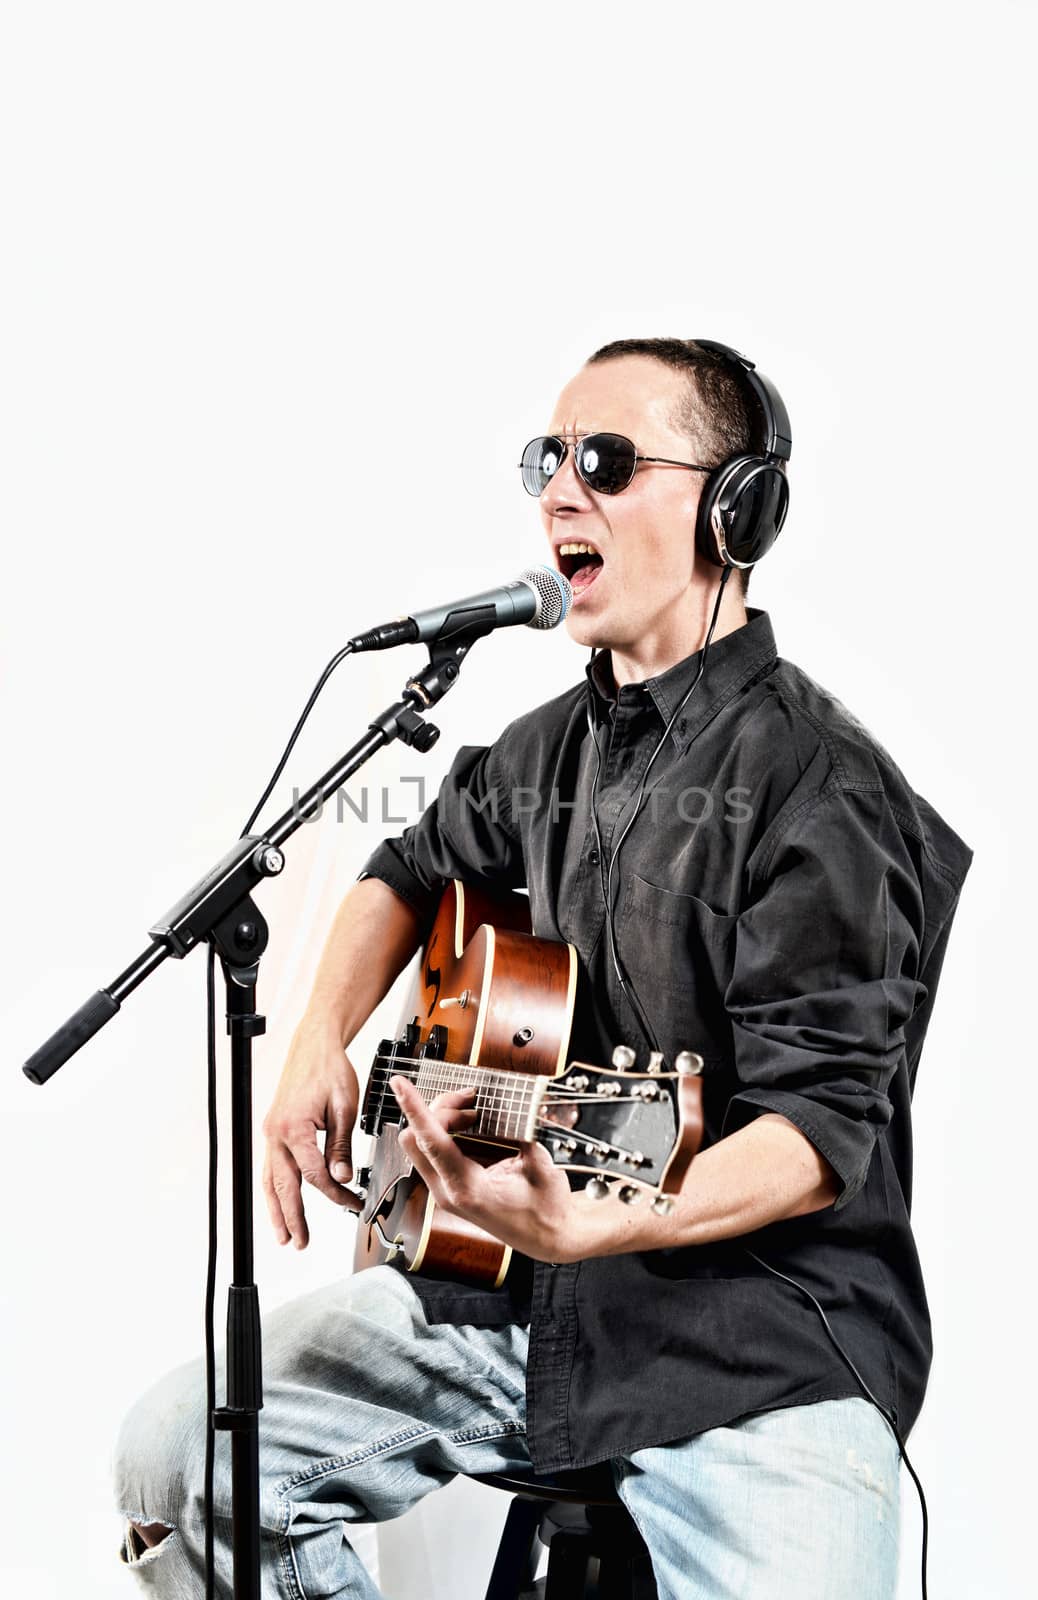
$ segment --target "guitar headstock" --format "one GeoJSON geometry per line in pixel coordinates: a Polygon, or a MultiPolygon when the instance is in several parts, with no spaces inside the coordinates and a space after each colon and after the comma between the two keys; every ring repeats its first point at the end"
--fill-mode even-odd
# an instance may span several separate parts
{"type": "Polygon", "coordinates": [[[673,1207],[666,1194],[676,1192],[702,1137],[701,1084],[702,1058],[689,1050],[680,1052],[669,1070],[659,1052],[651,1052],[641,1068],[635,1050],[623,1044],[614,1049],[610,1069],[573,1061],[561,1076],[548,1080],[538,1114],[536,1136],[556,1162],[597,1198],[615,1192],[624,1203],[634,1203],[645,1191],[655,1194],[654,1208],[665,1212],[673,1207]]]}

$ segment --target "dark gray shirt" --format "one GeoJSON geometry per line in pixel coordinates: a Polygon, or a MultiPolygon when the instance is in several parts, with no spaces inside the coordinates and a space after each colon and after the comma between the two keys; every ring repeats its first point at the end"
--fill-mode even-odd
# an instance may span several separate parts
{"type": "MultiPolygon", "coordinates": [[[[911,1226],[911,1095],[952,920],[972,852],[910,784],[871,733],[799,668],[777,657],[769,616],[750,607],[747,624],[711,645],[703,677],[650,771],[643,807],[624,844],[613,877],[619,955],[668,1062],[684,1047],[703,1055],[707,1144],[769,1110],[790,1119],[830,1162],[842,1189],[833,1207],[719,1244],[627,1254],[556,1267],[519,1260],[497,1293],[413,1278],[431,1320],[492,1323],[529,1319],[528,1435],[535,1468],[558,1471],[692,1434],[754,1412],[861,1392],[803,1293],[763,1271],[744,1246],[813,1293],[869,1386],[907,1434],[921,1406],[931,1355],[929,1317],[911,1226]]],[[[429,919],[447,878],[528,890],[534,933],[574,943],[581,962],[572,1056],[606,1064],[615,1042],[644,1046],[644,1035],[607,958],[603,872],[589,807],[599,747],[596,811],[606,859],[628,820],[653,749],[702,661],[698,652],[657,678],[614,692],[608,655],[596,658],[585,682],[512,722],[491,747],[461,749],[435,801],[412,829],[379,847],[365,866],[429,919]]]]}

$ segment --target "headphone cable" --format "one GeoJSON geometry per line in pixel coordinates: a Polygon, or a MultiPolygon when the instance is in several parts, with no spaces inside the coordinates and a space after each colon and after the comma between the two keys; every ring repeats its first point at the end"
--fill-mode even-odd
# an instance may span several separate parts
{"type": "MultiPolygon", "coordinates": [[[[726,565],[722,573],[710,623],[696,677],[665,726],[664,732],[651,755],[641,781],[634,809],[611,855],[608,870],[602,872],[606,909],[606,921],[610,958],[620,988],[652,1049],[660,1049],[650,1021],[619,958],[615,930],[615,905],[612,889],[612,875],[620,849],[642,809],[648,775],[682,711],[703,677],[708,649],[714,633],[724,589],[732,568],[726,565]]],[[[803,1284],[774,1268],[744,1245],[745,1253],[772,1275],[788,1283],[805,1296],[817,1312],[828,1337],[853,1376],[863,1394],[885,1420],[893,1433],[900,1455],[917,1489],[922,1515],[921,1563],[921,1598],[927,1600],[928,1511],[922,1483],[912,1464],[892,1414],[885,1409],[869,1388],[850,1356],[840,1343],[819,1301],[803,1284]]],[[[589,729],[596,749],[596,770],[592,788],[590,810],[600,864],[605,860],[596,808],[597,794],[602,765],[601,751],[592,720],[590,686],[587,712],[589,729]]]]}
{"type": "Polygon", "coordinates": [[[613,874],[620,850],[642,809],[648,776],[660,753],[665,746],[680,715],[703,678],[709,649],[715,630],[726,584],[733,569],[726,564],[721,574],[716,597],[696,676],[669,719],[643,773],[633,810],[610,856],[607,870],[604,865],[605,855],[599,826],[596,801],[602,766],[601,750],[592,722],[590,685],[587,708],[588,724],[596,752],[596,768],[590,804],[591,816],[602,875],[608,945],[611,962],[620,988],[652,1049],[658,1051],[658,1042],[646,1013],[620,960],[616,941],[615,918],[616,908],[612,885],[613,874]]]}
{"type": "Polygon", "coordinates": [[[921,1600],[927,1600],[927,1561],[929,1526],[927,1505],[922,1483],[911,1462],[892,1413],[887,1411],[870,1389],[850,1356],[840,1343],[819,1301],[806,1287],[795,1279],[771,1266],[747,1247],[743,1246],[744,1252],[769,1273],[794,1287],[809,1300],[821,1319],[826,1334],[855,1379],[863,1394],[885,1420],[893,1433],[901,1457],[916,1487],[920,1502],[922,1521],[921,1550],[921,1600]]]}

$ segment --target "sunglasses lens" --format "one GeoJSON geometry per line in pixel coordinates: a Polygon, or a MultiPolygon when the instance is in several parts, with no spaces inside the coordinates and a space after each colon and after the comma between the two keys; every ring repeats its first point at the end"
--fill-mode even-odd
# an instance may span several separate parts
{"type": "Polygon", "coordinates": [[[606,494],[618,493],[629,485],[633,477],[637,461],[635,445],[624,436],[603,433],[589,436],[579,442],[576,451],[577,468],[585,483],[595,492],[606,494]]]}
{"type": "Polygon", "coordinates": [[[524,450],[521,462],[521,470],[523,485],[527,492],[535,497],[540,495],[562,463],[565,449],[558,439],[548,436],[532,439],[524,450]]]}

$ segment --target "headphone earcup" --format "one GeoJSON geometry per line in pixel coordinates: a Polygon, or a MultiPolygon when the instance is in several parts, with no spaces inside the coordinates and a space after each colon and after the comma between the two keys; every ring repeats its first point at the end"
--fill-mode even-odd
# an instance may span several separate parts
{"type": "Polygon", "coordinates": [[[696,528],[696,542],[698,551],[716,566],[751,567],[769,551],[781,530],[788,509],[789,497],[788,480],[780,464],[756,455],[734,457],[716,470],[706,482],[699,504],[696,528]]]}

